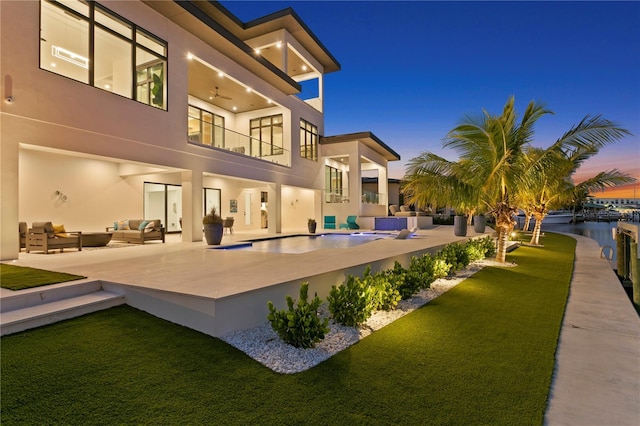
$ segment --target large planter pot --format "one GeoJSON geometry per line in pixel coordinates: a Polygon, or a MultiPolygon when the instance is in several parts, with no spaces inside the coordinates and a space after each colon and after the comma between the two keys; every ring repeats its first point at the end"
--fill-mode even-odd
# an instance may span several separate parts
{"type": "Polygon", "coordinates": [[[204,224],[204,233],[206,241],[208,245],[220,245],[222,238],[224,229],[222,224],[204,224]]]}
{"type": "Polygon", "coordinates": [[[459,236],[466,236],[467,234],[467,222],[468,218],[465,216],[455,216],[454,219],[454,235],[459,236]]]}
{"type": "Polygon", "coordinates": [[[308,223],[308,229],[309,233],[314,234],[316,231],[317,223],[313,222],[315,223],[308,223]]]}
{"type": "Polygon", "coordinates": [[[476,233],[483,233],[485,232],[486,224],[486,216],[482,215],[473,217],[474,231],[476,233]]]}

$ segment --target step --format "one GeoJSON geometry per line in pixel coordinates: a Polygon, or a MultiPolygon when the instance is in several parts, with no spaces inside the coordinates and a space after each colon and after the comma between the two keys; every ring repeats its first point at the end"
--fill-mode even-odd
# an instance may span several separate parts
{"type": "Polygon", "coordinates": [[[25,307],[0,313],[0,335],[6,335],[42,326],[120,305],[125,303],[125,299],[124,295],[104,290],[98,290],[93,292],[40,304],[25,307]]]}
{"type": "Polygon", "coordinates": [[[0,305],[0,312],[7,312],[52,302],[91,293],[103,289],[101,280],[81,280],[64,283],[21,290],[15,292],[7,295],[3,295],[0,305]]]}

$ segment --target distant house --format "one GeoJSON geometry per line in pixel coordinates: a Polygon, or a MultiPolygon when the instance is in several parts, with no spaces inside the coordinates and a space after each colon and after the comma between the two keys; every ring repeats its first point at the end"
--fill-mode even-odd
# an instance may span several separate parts
{"type": "Polygon", "coordinates": [[[342,222],[347,215],[368,216],[386,215],[390,197],[387,182],[387,162],[400,160],[400,156],[369,131],[333,136],[324,134],[324,75],[340,70],[340,64],[291,8],[244,23],[217,2],[142,1],[65,2],[44,1],[36,2],[0,2],[2,96],[0,121],[2,186],[0,259],[13,259],[18,257],[18,222],[50,221],[65,224],[69,230],[101,231],[115,221],[130,218],[161,219],[168,232],[181,232],[182,241],[202,240],[201,218],[213,206],[225,217],[234,216],[236,230],[277,234],[290,229],[305,229],[307,220],[333,214],[342,222]],[[362,174],[376,174],[381,181],[374,190],[363,189],[362,174]]]}

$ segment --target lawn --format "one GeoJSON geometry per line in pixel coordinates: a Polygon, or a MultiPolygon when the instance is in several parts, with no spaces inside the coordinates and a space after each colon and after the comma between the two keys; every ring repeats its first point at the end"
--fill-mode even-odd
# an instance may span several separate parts
{"type": "Polygon", "coordinates": [[[130,307],[120,307],[2,338],[1,424],[23,424],[415,424],[471,424],[542,425],[554,363],[554,357],[573,267],[575,240],[569,237],[547,233],[543,248],[522,247],[507,256],[519,265],[513,268],[486,268],[440,297],[308,371],[292,375],[278,375],[222,341],[145,314],[130,307]]]}
{"type": "Polygon", "coordinates": [[[82,279],[87,277],[33,268],[0,263],[0,286],[15,291],[30,288],[53,284],[82,279]]]}

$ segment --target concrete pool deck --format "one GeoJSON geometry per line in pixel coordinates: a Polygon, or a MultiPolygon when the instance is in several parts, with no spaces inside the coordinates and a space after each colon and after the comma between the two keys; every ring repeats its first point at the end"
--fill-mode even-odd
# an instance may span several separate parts
{"type": "MultiPolygon", "coordinates": [[[[367,263],[384,263],[394,256],[410,256],[411,252],[435,248],[464,238],[454,237],[452,227],[435,227],[418,233],[419,238],[408,240],[379,240],[351,249],[330,249],[297,255],[217,250],[208,250],[204,242],[188,243],[178,242],[178,236],[171,235],[166,244],[156,243],[130,247],[49,254],[23,253],[14,264],[83,275],[107,283],[118,283],[131,290],[127,302],[135,306],[142,294],[149,292],[151,300],[162,310],[176,310],[166,300],[171,297],[193,297],[185,313],[198,317],[200,309],[213,309],[224,315],[242,315],[232,302],[226,309],[207,302],[216,299],[234,299],[240,294],[251,295],[285,280],[290,284],[281,290],[295,296],[302,280],[316,276],[330,276],[334,279],[344,273],[340,268],[358,268],[367,263]]],[[[599,245],[589,238],[572,235],[577,241],[575,266],[556,356],[556,364],[545,419],[547,425],[640,425],[640,320],[606,259],[599,259],[599,245]]],[[[267,234],[237,234],[223,237],[223,244],[263,237],[267,234]]],[[[16,292],[0,288],[0,299],[16,292]]],[[[262,299],[250,309],[266,309],[262,299]]],[[[37,295],[41,289],[23,290],[37,295]]]]}

